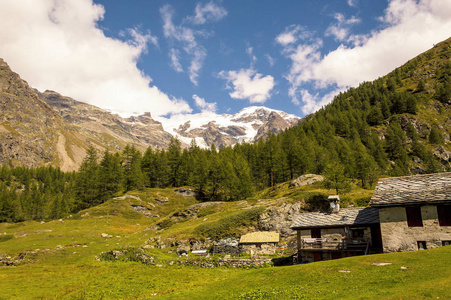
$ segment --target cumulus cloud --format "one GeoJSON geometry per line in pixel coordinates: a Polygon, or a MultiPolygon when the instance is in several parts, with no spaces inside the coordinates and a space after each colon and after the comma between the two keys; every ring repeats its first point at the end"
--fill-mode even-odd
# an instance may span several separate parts
{"type": "MultiPolygon", "coordinates": [[[[321,52],[322,44],[321,40],[308,39],[291,38],[287,35],[299,26],[291,25],[275,39],[283,48],[282,52],[291,60],[291,67],[286,77],[290,86],[289,93],[294,103],[297,103],[303,107],[304,112],[312,112],[319,107],[311,104],[315,102],[325,104],[324,98],[320,94],[327,93],[332,89],[341,90],[351,86],[357,86],[360,82],[373,80],[386,74],[415,56],[429,49],[435,44],[449,37],[451,25],[451,0],[391,0],[381,19],[381,28],[366,36],[350,35],[346,43],[341,44],[338,48],[324,55],[321,52]],[[318,91],[318,95],[314,92],[305,93],[314,89],[318,91]]],[[[337,21],[341,20],[340,16],[337,21]]]]}
{"type": "Polygon", "coordinates": [[[216,102],[212,103],[206,102],[204,98],[199,97],[198,95],[194,94],[192,97],[195,102],[196,106],[200,108],[202,112],[216,112],[217,108],[217,104],[216,102]]]}
{"type": "Polygon", "coordinates": [[[190,16],[186,18],[187,21],[197,25],[204,24],[208,21],[218,21],[225,17],[228,13],[226,9],[212,2],[204,4],[200,3],[197,4],[195,10],[195,16],[190,16]]]}
{"type": "Polygon", "coordinates": [[[179,99],[172,98],[151,84],[151,78],[140,71],[137,67],[137,60],[147,49],[148,44],[158,45],[158,39],[149,32],[140,32],[137,27],[123,32],[123,40],[106,37],[101,29],[97,27],[97,22],[103,19],[105,12],[103,6],[94,3],[90,0],[71,1],[23,0],[21,1],[0,1],[0,18],[2,22],[0,29],[0,54],[9,65],[34,87],[40,90],[51,89],[81,101],[85,102],[126,115],[150,111],[154,115],[164,115],[170,113],[188,112],[192,110],[187,103],[179,99]]]}
{"type": "Polygon", "coordinates": [[[238,71],[222,71],[219,73],[219,77],[226,80],[229,89],[234,90],[229,95],[234,99],[248,99],[252,103],[263,103],[271,97],[271,92],[275,84],[274,78],[270,75],[264,76],[250,67],[249,69],[241,69],[238,71]]]}

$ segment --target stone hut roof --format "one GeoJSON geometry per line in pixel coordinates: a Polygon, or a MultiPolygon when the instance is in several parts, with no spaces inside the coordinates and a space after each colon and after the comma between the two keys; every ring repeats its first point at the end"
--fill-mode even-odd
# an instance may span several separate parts
{"type": "Polygon", "coordinates": [[[379,223],[379,218],[378,209],[367,207],[365,208],[343,208],[336,213],[324,212],[302,213],[295,221],[290,228],[296,230],[318,228],[329,228],[349,226],[367,225],[379,223]]]}
{"type": "Polygon", "coordinates": [[[445,173],[439,173],[419,175],[399,177],[381,179],[378,183],[371,199],[370,203],[372,207],[397,206],[402,206],[415,204],[446,203],[451,203],[451,172],[447,172],[445,173]]]}
{"type": "Polygon", "coordinates": [[[241,236],[240,241],[241,245],[243,243],[278,243],[279,241],[279,233],[277,232],[253,232],[255,233],[251,233],[241,236]]]}

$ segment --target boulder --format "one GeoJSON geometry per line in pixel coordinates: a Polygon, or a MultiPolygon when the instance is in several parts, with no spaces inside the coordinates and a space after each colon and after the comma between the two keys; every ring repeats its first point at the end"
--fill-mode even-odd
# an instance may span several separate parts
{"type": "Polygon", "coordinates": [[[293,204],[287,203],[281,204],[283,205],[278,205],[267,208],[265,212],[259,217],[258,226],[259,230],[264,231],[274,231],[279,233],[283,237],[287,237],[295,234],[295,231],[291,230],[290,227],[291,225],[300,213],[301,201],[293,204]]]}
{"type": "Polygon", "coordinates": [[[176,254],[179,255],[187,255],[190,251],[190,246],[186,245],[182,244],[184,245],[179,245],[176,251],[176,254]]]}
{"type": "Polygon", "coordinates": [[[307,185],[312,184],[319,181],[323,181],[324,179],[324,177],[320,175],[312,174],[305,174],[290,182],[289,187],[301,187],[307,185]]]}

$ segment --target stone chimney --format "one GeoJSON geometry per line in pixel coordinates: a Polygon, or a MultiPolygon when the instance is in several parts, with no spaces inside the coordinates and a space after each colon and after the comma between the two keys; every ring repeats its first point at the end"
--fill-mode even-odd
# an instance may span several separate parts
{"type": "Polygon", "coordinates": [[[340,199],[339,195],[332,195],[328,197],[328,198],[330,205],[330,212],[333,213],[338,213],[340,209],[340,199]]]}

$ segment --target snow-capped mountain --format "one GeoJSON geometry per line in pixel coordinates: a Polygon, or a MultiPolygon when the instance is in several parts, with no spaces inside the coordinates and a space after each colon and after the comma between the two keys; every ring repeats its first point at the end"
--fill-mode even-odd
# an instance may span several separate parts
{"type": "Polygon", "coordinates": [[[180,139],[183,143],[188,144],[194,139],[197,145],[203,147],[210,147],[212,143],[217,147],[222,147],[229,146],[243,141],[252,143],[267,136],[268,132],[278,133],[296,124],[301,119],[294,115],[261,106],[252,106],[243,109],[236,114],[216,114],[212,112],[204,112],[196,114],[186,115],[177,115],[170,118],[156,118],[162,124],[165,131],[180,139]]]}

